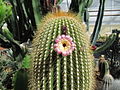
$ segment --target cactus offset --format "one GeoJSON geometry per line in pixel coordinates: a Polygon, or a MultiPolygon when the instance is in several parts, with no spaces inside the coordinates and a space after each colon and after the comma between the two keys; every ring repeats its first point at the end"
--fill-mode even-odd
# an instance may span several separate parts
{"type": "Polygon", "coordinates": [[[109,65],[107,61],[108,60],[105,60],[104,56],[101,56],[99,64],[99,68],[100,76],[99,75],[100,79],[104,79],[102,78],[107,74],[109,74],[109,65]]]}
{"type": "Polygon", "coordinates": [[[36,37],[33,42],[33,50],[34,50],[32,54],[33,58],[32,62],[31,77],[32,80],[30,80],[30,90],[93,90],[94,86],[93,63],[93,59],[91,54],[90,53],[88,40],[85,35],[85,30],[84,26],[79,19],[75,15],[68,13],[59,12],[57,13],[48,14],[44,19],[41,24],[40,30],[37,32],[36,37]],[[74,40],[72,40],[76,45],[75,49],[70,53],[69,52],[70,55],[65,54],[66,56],[59,54],[55,51],[54,44],[55,46],[55,40],[57,37],[58,36],[63,34],[65,34],[70,36],[74,40]],[[62,29],[63,26],[65,26],[67,30],[68,31],[63,32],[62,29]]]}

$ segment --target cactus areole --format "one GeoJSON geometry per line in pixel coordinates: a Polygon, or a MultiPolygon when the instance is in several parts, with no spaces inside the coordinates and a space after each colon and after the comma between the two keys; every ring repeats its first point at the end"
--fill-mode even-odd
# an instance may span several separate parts
{"type": "Polygon", "coordinates": [[[88,40],[86,35],[85,34],[85,30],[84,26],[79,18],[78,19],[76,15],[70,13],[59,12],[55,13],[52,13],[45,16],[40,25],[40,27],[37,32],[36,35],[35,39],[33,41],[32,64],[31,62],[32,65],[30,77],[31,77],[30,83],[29,90],[94,90],[94,83],[93,64],[93,60],[89,46],[88,40]]]}

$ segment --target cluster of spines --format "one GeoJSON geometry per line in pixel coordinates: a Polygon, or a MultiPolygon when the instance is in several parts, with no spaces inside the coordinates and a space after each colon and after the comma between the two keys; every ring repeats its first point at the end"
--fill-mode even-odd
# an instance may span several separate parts
{"type": "Polygon", "coordinates": [[[34,89],[35,90],[92,90],[92,76],[93,78],[92,69],[92,60],[91,55],[89,55],[88,45],[87,40],[86,41],[82,28],[83,30],[82,25],[81,25],[73,18],[64,16],[62,17],[56,18],[50,21],[42,27],[43,31],[43,32],[39,33],[41,34],[34,40],[38,43],[35,43],[35,47],[33,61],[33,74],[34,80],[33,80],[35,84],[33,85],[34,89]],[[54,42],[55,38],[59,35],[61,35],[61,28],[63,25],[67,27],[67,34],[71,36],[76,44],[76,48],[71,55],[64,57],[60,55],[57,54],[54,50],[54,42]]]}

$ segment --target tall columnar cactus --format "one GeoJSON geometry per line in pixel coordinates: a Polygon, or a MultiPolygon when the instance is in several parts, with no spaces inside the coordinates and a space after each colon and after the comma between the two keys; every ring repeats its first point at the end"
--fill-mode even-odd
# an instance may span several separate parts
{"type": "Polygon", "coordinates": [[[68,13],[59,12],[57,13],[48,14],[43,20],[40,26],[40,30],[37,32],[36,37],[33,42],[33,51],[32,56],[33,56],[31,73],[31,77],[29,90],[94,90],[93,87],[94,89],[93,61],[92,55],[90,54],[89,45],[87,37],[85,34],[84,30],[85,30],[84,26],[79,19],[75,15],[68,13]]]}

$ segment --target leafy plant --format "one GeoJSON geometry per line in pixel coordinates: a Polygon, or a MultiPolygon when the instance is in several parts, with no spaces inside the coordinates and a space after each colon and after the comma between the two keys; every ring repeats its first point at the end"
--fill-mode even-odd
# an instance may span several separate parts
{"type": "MultiPolygon", "coordinates": [[[[3,43],[0,42],[1,46],[5,47],[4,45],[3,45],[4,43],[7,44],[5,43],[9,44],[9,47],[6,46],[6,48],[8,48],[10,49],[6,52],[3,51],[4,53],[8,55],[9,56],[4,57],[4,55],[0,56],[0,62],[1,60],[0,65],[0,89],[12,89],[13,87],[13,82],[12,80],[13,76],[16,72],[17,71],[22,68],[22,63],[24,56],[25,58],[26,50],[23,50],[26,48],[22,48],[19,43],[19,42],[14,39],[13,35],[9,30],[6,25],[5,21],[8,20],[8,17],[9,19],[11,14],[12,16],[12,8],[11,8],[12,6],[6,2],[5,2],[1,0],[0,1],[0,41],[3,41],[1,42],[3,43]]],[[[26,67],[25,64],[24,67],[26,67]]]]}
{"type": "Polygon", "coordinates": [[[12,10],[12,16],[7,20],[6,21],[8,25],[8,29],[13,33],[14,39],[18,40],[19,41],[21,42],[19,43],[27,42],[28,39],[31,39],[32,41],[33,32],[35,31],[36,27],[35,17],[33,16],[35,16],[32,5],[32,0],[21,0],[23,1],[19,0],[8,0],[8,1],[12,6],[13,7],[12,10]]]}
{"type": "Polygon", "coordinates": [[[0,0],[0,29],[2,27],[5,22],[5,19],[9,17],[12,13],[11,10],[12,6],[7,4],[8,3],[3,2],[3,0],[0,0]]]}
{"type": "Polygon", "coordinates": [[[30,68],[30,61],[31,63],[30,59],[30,55],[26,55],[23,60],[22,64],[22,68],[27,68],[25,69],[30,68]]]}
{"type": "Polygon", "coordinates": [[[104,43],[104,44],[98,47],[94,52],[94,53],[98,53],[104,51],[112,45],[116,39],[117,35],[118,34],[114,33],[110,35],[104,43]]]}

